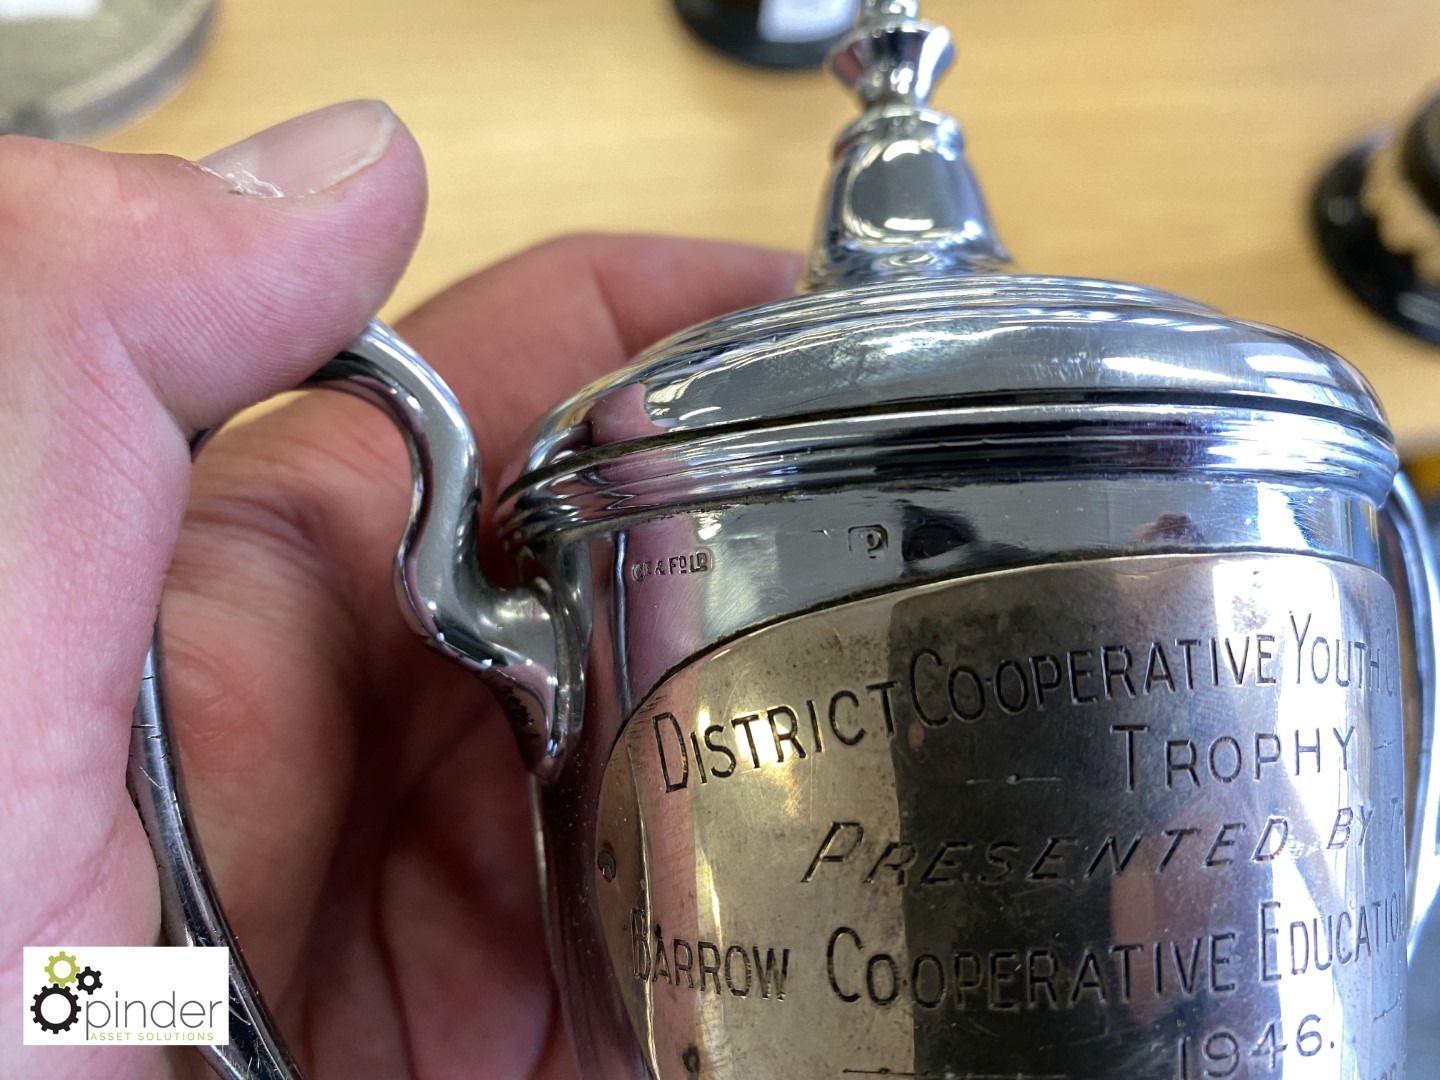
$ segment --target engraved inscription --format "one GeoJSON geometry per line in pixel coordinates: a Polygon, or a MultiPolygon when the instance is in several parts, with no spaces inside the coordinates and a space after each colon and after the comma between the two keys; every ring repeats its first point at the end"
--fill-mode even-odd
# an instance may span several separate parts
{"type": "Polygon", "coordinates": [[[658,924],[651,927],[642,909],[632,911],[633,978],[643,983],[660,983],[701,993],[710,992],[744,998],[754,994],[761,1000],[784,1001],[790,961],[790,949],[738,944],[725,944],[715,941],[666,936],[658,924]]]}
{"type": "Polygon", "coordinates": [[[629,575],[634,581],[638,582],[650,577],[664,577],[708,572],[714,566],[710,551],[700,550],[692,552],[674,554],[652,560],[642,560],[632,563],[629,568],[629,575]]]}
{"type": "Polygon", "coordinates": [[[1206,991],[1211,997],[1235,992],[1239,933],[1229,930],[1178,940],[1121,943],[1072,951],[1020,944],[985,950],[957,949],[947,954],[919,953],[903,967],[892,952],[867,950],[859,932],[844,925],[830,933],[825,959],[831,993],[841,1002],[891,1006],[903,996],[928,1010],[946,1005],[957,1012],[1042,1010],[1048,1012],[1081,1006],[1131,1002],[1137,997],[1194,997],[1206,991]]]}
{"type": "Polygon", "coordinates": [[[1259,963],[1262,982],[1278,982],[1288,975],[1321,974],[1336,966],[1361,963],[1373,958],[1381,951],[1405,950],[1407,922],[1404,903],[1397,891],[1379,899],[1360,898],[1336,912],[1328,912],[1289,922],[1286,931],[1281,900],[1261,902],[1259,917],[1259,963]]]}
{"type": "MultiPolygon", "coordinates": [[[[860,679],[799,700],[764,702],[742,714],[732,716],[659,714],[650,719],[666,792],[730,778],[744,771],[860,746],[868,737],[891,740],[912,720],[927,729],[1031,720],[1057,708],[1110,711],[1117,702],[1139,704],[1150,698],[1205,697],[1244,687],[1279,697],[1281,662],[1293,650],[1294,682],[1327,690],[1341,697],[1351,692],[1397,700],[1400,692],[1398,660],[1393,633],[1384,644],[1354,638],[1335,641],[1333,655],[1348,659],[1317,671],[1299,654],[1331,640],[1311,631],[1315,614],[1289,612],[1285,621],[1293,628],[1289,641],[1275,634],[1172,639],[1179,656],[1174,670],[1161,640],[1139,646],[1103,645],[978,664],[975,658],[948,656],[928,645],[916,650],[901,664],[903,678],[860,679]],[[1136,649],[1148,657],[1141,674],[1135,667],[1136,649]]],[[[1107,724],[1128,791],[1143,783],[1196,786],[1265,780],[1267,769],[1318,778],[1360,766],[1355,725],[1300,724],[1292,728],[1223,732],[1198,740],[1191,734],[1163,736],[1148,722],[1107,724]]]]}
{"type": "Polygon", "coordinates": [[[1252,1040],[1233,1031],[1222,1028],[1197,1037],[1182,1035],[1178,1041],[1176,1080],[1216,1080],[1243,1074],[1238,1071],[1248,1062],[1252,1075],[1261,1070],[1275,1072],[1281,1069],[1287,1051],[1302,1058],[1314,1058],[1327,1049],[1334,1051],[1336,1042],[1323,1034],[1326,1026],[1320,1014],[1308,1013],[1299,1019],[1290,1042],[1285,1040],[1286,1026],[1283,1020],[1273,1020],[1266,1024],[1260,1035],[1252,1040]]]}
{"type": "Polygon", "coordinates": [[[1288,740],[1272,730],[1239,737],[1225,733],[1199,743],[1192,737],[1171,738],[1156,742],[1146,737],[1153,733],[1147,724],[1110,725],[1112,734],[1123,738],[1127,789],[1132,790],[1147,771],[1157,783],[1163,773],[1164,786],[1171,787],[1188,782],[1196,787],[1213,782],[1227,784],[1242,780],[1263,780],[1267,768],[1278,767],[1296,777],[1308,772],[1320,776],[1328,768],[1349,772],[1356,731],[1353,725],[1324,731],[1318,726],[1312,730],[1296,729],[1288,740]]]}
{"type": "Polygon", "coordinates": [[[846,873],[856,886],[928,887],[957,885],[998,886],[1020,881],[1068,886],[1093,879],[1109,880],[1125,875],[1161,875],[1188,864],[1212,870],[1269,862],[1321,847],[1333,851],[1362,846],[1383,831],[1388,843],[1403,843],[1404,810],[1397,796],[1384,809],[1363,803],[1336,808],[1333,820],[1302,819],[1297,830],[1285,816],[1272,816],[1260,822],[1228,821],[1217,824],[1197,818],[1194,826],[1177,825],[1148,832],[1070,834],[936,840],[922,850],[913,841],[877,837],[859,821],[831,822],[798,880],[804,885],[822,874],[846,873]]]}
{"type": "Polygon", "coordinates": [[[1024,1078],[1129,1075],[1179,1080],[1295,1075],[1400,1080],[1406,938],[1401,661],[1393,597],[1383,577],[1355,566],[1281,554],[1142,556],[1014,570],[899,590],[795,618],[730,642],[673,673],[631,715],[605,768],[597,816],[596,900],[602,934],[640,1053],[659,1080],[738,1080],[763,1074],[815,1080],[851,1075],[1024,1078]]]}

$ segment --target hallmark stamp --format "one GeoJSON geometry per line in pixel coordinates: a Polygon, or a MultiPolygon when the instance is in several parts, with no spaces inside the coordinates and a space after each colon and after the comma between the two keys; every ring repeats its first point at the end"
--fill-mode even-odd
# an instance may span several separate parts
{"type": "Polygon", "coordinates": [[[629,576],[636,582],[655,576],[668,576],[703,573],[708,572],[713,564],[711,553],[705,550],[699,550],[694,552],[672,555],[652,560],[643,560],[632,563],[629,569],[629,576]]]}
{"type": "Polygon", "coordinates": [[[871,559],[880,559],[889,547],[889,538],[887,530],[881,524],[853,526],[848,531],[849,549],[851,553],[871,559]]]}

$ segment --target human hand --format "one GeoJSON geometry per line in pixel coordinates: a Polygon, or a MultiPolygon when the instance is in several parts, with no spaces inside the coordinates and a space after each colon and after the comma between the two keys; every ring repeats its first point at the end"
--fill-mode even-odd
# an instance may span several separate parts
{"type": "MultiPolygon", "coordinates": [[[[21,946],[46,943],[149,944],[158,939],[156,868],[124,786],[131,708],[172,548],[165,606],[168,691],[190,803],[217,887],[253,972],[309,1078],[571,1077],[545,958],[522,766],[497,708],[474,678],[427,652],[405,627],[391,592],[390,565],[409,503],[406,452],[382,415],[337,394],[313,394],[219,436],[190,473],[185,436],[300,380],[341,348],[392,288],[417,237],[424,204],[423,170],[413,140],[382,105],[355,102],[303,118],[206,160],[214,175],[174,158],[124,157],[18,138],[0,138],[0,310],[9,340],[0,357],[0,685],[7,687],[0,722],[0,981],[11,1004],[0,1021],[0,1076],[146,1078],[207,1074],[195,1051],[20,1046],[21,946]]],[[[450,381],[477,430],[491,491],[505,452],[544,408],[659,337],[707,316],[784,294],[799,268],[793,257],[726,245],[639,238],[579,238],[548,244],[473,277],[416,312],[398,328],[450,381]]]]}

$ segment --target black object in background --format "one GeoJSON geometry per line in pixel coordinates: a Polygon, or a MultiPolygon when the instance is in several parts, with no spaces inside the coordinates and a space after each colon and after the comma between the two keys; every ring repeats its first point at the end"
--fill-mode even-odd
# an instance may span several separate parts
{"type": "Polygon", "coordinates": [[[1323,254],[1342,283],[1371,309],[1395,325],[1427,341],[1440,345],[1440,95],[1433,95],[1401,131],[1365,141],[1337,160],[1319,181],[1312,200],[1312,218],[1323,254]]]}
{"type": "Polygon", "coordinates": [[[762,66],[786,68],[820,67],[832,45],[853,26],[860,0],[673,0],[678,14],[687,26],[707,44],[745,62],[762,66]]]}

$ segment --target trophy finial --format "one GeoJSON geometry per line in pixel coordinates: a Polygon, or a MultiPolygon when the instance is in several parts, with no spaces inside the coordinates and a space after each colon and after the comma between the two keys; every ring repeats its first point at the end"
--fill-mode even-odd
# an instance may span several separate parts
{"type": "Polygon", "coordinates": [[[924,107],[935,83],[949,67],[955,56],[950,33],[945,27],[918,20],[918,4],[912,0],[868,0],[862,6],[855,29],[837,44],[828,62],[837,76],[869,107],[886,100],[924,107]]]}
{"type": "Polygon", "coordinates": [[[976,179],[963,155],[963,136],[954,118],[927,107],[935,83],[948,68],[955,54],[949,32],[943,26],[919,20],[916,0],[864,0],[855,28],[837,44],[829,62],[839,79],[857,95],[866,111],[837,140],[831,177],[815,247],[801,287],[807,292],[885,280],[964,275],[998,270],[1011,261],[993,226],[976,179]]]}

